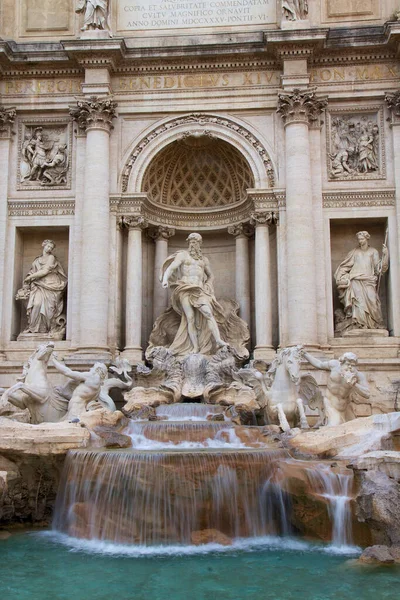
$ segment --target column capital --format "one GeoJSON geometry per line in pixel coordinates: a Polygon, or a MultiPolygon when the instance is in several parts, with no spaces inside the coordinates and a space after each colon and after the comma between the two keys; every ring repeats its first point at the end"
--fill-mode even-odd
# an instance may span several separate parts
{"type": "Polygon", "coordinates": [[[227,230],[229,234],[234,236],[236,238],[244,237],[248,238],[251,237],[254,232],[254,228],[251,224],[247,222],[248,223],[240,223],[235,225],[229,226],[227,230]]]}
{"type": "Polygon", "coordinates": [[[146,219],[142,216],[138,215],[133,215],[131,216],[122,216],[119,221],[119,225],[123,230],[125,228],[131,230],[142,230],[148,228],[148,223],[146,219]]]}
{"type": "Polygon", "coordinates": [[[250,223],[252,225],[255,227],[265,225],[270,226],[278,223],[279,217],[278,213],[272,212],[257,212],[251,214],[250,223]]]}
{"type": "Polygon", "coordinates": [[[385,93],[385,99],[392,116],[392,124],[400,124],[400,90],[394,92],[389,92],[385,93]]]}
{"type": "Polygon", "coordinates": [[[14,133],[12,129],[16,116],[16,107],[7,108],[9,107],[0,106],[0,138],[8,138],[14,133]]]}
{"type": "Polygon", "coordinates": [[[77,100],[77,106],[70,107],[69,112],[73,120],[77,122],[79,128],[86,132],[92,129],[101,129],[109,133],[113,129],[112,120],[117,117],[116,112],[117,104],[113,99],[113,97],[100,98],[96,96],[92,96],[87,99],[81,99],[77,100]]]}
{"type": "Polygon", "coordinates": [[[171,237],[175,235],[175,230],[176,229],[165,226],[159,226],[149,231],[149,236],[155,241],[157,241],[161,239],[163,240],[167,240],[171,237]]]}
{"type": "Polygon", "coordinates": [[[328,97],[326,96],[317,98],[315,88],[310,88],[307,90],[301,90],[297,88],[290,92],[280,92],[278,95],[278,106],[277,111],[281,116],[285,126],[294,123],[304,123],[310,125],[318,121],[320,114],[326,107],[328,103],[328,97]]]}

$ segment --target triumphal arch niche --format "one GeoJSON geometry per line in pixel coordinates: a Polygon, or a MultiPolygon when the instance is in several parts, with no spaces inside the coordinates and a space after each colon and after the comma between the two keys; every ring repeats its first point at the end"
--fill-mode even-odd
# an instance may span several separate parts
{"type": "MultiPolygon", "coordinates": [[[[249,354],[271,362],[278,348],[301,344],[325,358],[337,358],[347,351],[356,352],[375,399],[383,395],[388,406],[394,403],[393,381],[400,376],[399,234],[400,154],[400,83],[398,3],[394,0],[346,3],[339,0],[308,2],[204,0],[201,10],[188,2],[154,0],[149,6],[129,0],[76,1],[20,0],[8,4],[1,17],[0,138],[0,386],[7,387],[40,340],[52,341],[67,363],[84,370],[96,360],[107,361],[119,351],[134,364],[142,360],[155,320],[169,306],[169,291],[160,285],[159,270],[166,257],[185,247],[189,233],[199,232],[215,278],[216,299],[233,298],[250,329],[249,354]]],[[[375,409],[360,403],[360,415],[375,409]]],[[[323,372],[315,373],[324,384],[323,372]]]]}

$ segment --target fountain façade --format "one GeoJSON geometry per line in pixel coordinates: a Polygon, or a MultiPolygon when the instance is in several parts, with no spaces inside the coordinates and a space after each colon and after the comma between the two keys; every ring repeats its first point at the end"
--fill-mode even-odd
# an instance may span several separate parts
{"type": "MultiPolygon", "coordinates": [[[[349,421],[348,399],[355,392],[368,399],[368,384],[357,368],[357,356],[347,352],[338,360],[322,361],[298,346],[280,350],[270,366],[248,360],[248,327],[238,316],[235,302],[217,300],[213,288],[213,276],[207,259],[202,255],[200,234],[190,234],[188,250],[179,251],[167,259],[161,272],[161,285],[172,288],[171,307],[156,320],[146,353],[147,365],[139,365],[134,373],[126,360],[118,359],[108,368],[99,362],[88,372],[73,371],[55,357],[52,341],[40,347],[28,362],[21,381],[4,393],[0,405],[2,429],[21,439],[33,427],[54,437],[45,446],[18,448],[6,439],[1,450],[5,472],[20,473],[24,470],[21,451],[32,465],[41,456],[58,456],[58,472],[66,451],[70,449],[59,484],[53,528],[74,537],[140,545],[221,543],[230,544],[234,538],[301,534],[340,544],[355,542],[366,545],[374,539],[367,525],[358,523],[356,497],[363,494],[353,486],[353,472],[339,459],[333,468],[322,458],[355,459],[371,450],[381,451],[391,445],[399,426],[397,415],[349,421]],[[317,369],[329,371],[327,391],[323,394],[313,376],[300,370],[306,361],[317,369]],[[50,358],[57,370],[69,379],[64,386],[52,387],[45,374],[50,358]],[[124,404],[118,411],[109,391],[114,388],[123,389],[124,404]],[[310,431],[308,419],[315,424],[310,431]]],[[[46,476],[51,506],[59,476],[46,476]]],[[[14,482],[8,477],[3,498],[12,500],[14,482]]],[[[17,516],[9,511],[2,514],[10,521],[17,516]]],[[[37,497],[41,502],[43,493],[38,489],[37,497]]],[[[30,510],[29,518],[35,520],[34,511],[30,510]]],[[[46,506],[41,517],[50,512],[46,506]]],[[[20,506],[21,518],[27,517],[20,506]]]]}

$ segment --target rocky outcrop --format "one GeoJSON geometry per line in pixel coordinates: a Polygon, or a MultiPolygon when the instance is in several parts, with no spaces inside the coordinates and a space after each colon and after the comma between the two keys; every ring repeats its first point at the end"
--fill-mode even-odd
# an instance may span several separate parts
{"type": "Polygon", "coordinates": [[[356,513],[359,521],[364,523],[370,528],[373,543],[390,546],[395,545],[400,546],[400,452],[375,452],[367,454],[350,464],[354,471],[356,486],[358,490],[356,501],[356,513]]]}
{"type": "Polygon", "coordinates": [[[383,545],[374,545],[365,549],[357,561],[357,564],[363,565],[380,566],[385,566],[400,565],[400,547],[394,547],[390,548],[383,545]]]}
{"type": "Polygon", "coordinates": [[[18,522],[37,523],[50,521],[62,468],[67,450],[74,448],[87,448],[91,437],[89,430],[77,424],[64,423],[32,425],[9,420],[5,418],[0,418],[0,525],[18,522]]]}
{"type": "Polygon", "coordinates": [[[198,545],[213,543],[219,544],[225,546],[232,545],[232,539],[220,531],[215,529],[203,529],[205,530],[193,531],[191,534],[191,543],[197,546],[198,545]]]}
{"type": "Polygon", "coordinates": [[[400,412],[383,415],[375,415],[368,417],[356,419],[335,427],[324,427],[314,431],[305,431],[295,430],[293,436],[287,440],[288,447],[303,454],[324,458],[352,458],[360,456],[368,452],[376,450],[390,449],[393,445],[392,436],[400,430],[400,412]]]}

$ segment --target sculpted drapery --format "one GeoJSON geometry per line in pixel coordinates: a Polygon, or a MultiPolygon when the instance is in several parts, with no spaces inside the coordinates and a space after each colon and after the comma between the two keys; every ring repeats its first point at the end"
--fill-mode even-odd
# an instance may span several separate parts
{"type": "Polygon", "coordinates": [[[76,10],[77,13],[84,12],[84,24],[81,30],[86,30],[90,28],[99,29],[106,29],[107,23],[108,0],[78,0],[76,10]]]}
{"type": "Polygon", "coordinates": [[[380,259],[378,251],[368,245],[369,233],[364,231],[357,234],[360,246],[352,250],[340,264],[333,275],[338,287],[339,297],[344,306],[345,317],[351,320],[352,326],[356,328],[379,329],[384,328],[381,307],[377,285],[379,275],[388,270],[388,253],[385,245],[382,258],[380,259]]]}
{"type": "Polygon", "coordinates": [[[192,353],[200,353],[206,355],[214,354],[223,346],[232,346],[239,356],[246,357],[248,352],[245,346],[249,337],[247,324],[237,316],[238,304],[231,300],[216,301],[213,285],[213,278],[208,259],[201,253],[201,235],[193,233],[189,237],[189,250],[179,251],[168,257],[163,265],[160,278],[164,287],[170,287],[172,291],[171,300],[171,307],[156,320],[149,342],[146,354],[153,348],[159,346],[166,347],[175,356],[184,357],[192,353]]]}
{"type": "Polygon", "coordinates": [[[64,291],[67,284],[67,277],[60,263],[52,252],[55,246],[54,242],[46,239],[43,243],[43,254],[35,259],[32,264],[31,268],[24,281],[24,287],[17,293],[17,299],[28,299],[27,312],[28,323],[25,333],[51,333],[60,329],[64,325],[59,323],[59,318],[62,316],[64,304],[63,299],[64,291]]]}

